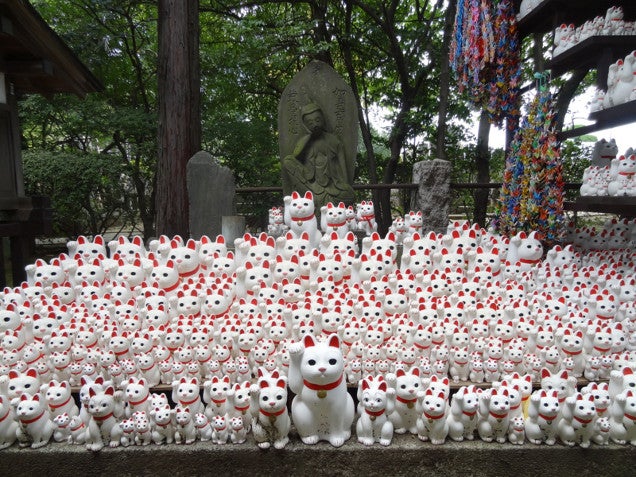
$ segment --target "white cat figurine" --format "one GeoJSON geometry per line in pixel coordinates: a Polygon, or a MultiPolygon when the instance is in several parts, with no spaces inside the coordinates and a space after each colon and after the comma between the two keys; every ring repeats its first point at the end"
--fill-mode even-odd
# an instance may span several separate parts
{"type": "Polygon", "coordinates": [[[393,435],[393,425],[387,416],[392,412],[394,407],[395,391],[393,388],[388,388],[385,380],[380,375],[377,380],[370,376],[361,381],[361,387],[362,393],[358,410],[359,416],[356,425],[356,433],[359,442],[365,445],[371,445],[377,441],[384,446],[390,445],[393,435]]]}
{"type": "Polygon", "coordinates": [[[47,445],[56,430],[56,425],[52,420],[45,401],[38,392],[34,395],[26,394],[21,395],[15,412],[21,426],[17,429],[17,437],[21,447],[29,445],[34,449],[47,445]]]}
{"type": "Polygon", "coordinates": [[[340,347],[339,337],[331,335],[327,342],[319,342],[311,335],[305,335],[302,341],[290,344],[288,349],[290,354],[289,387],[296,395],[292,403],[292,419],[304,444],[314,444],[321,440],[327,440],[335,447],[341,447],[350,437],[355,410],[352,397],[348,394],[344,374],[344,361],[340,347]]]}
{"type": "Polygon", "coordinates": [[[86,445],[89,450],[98,451],[103,448],[105,441],[111,447],[119,447],[122,435],[122,430],[114,415],[116,404],[114,396],[116,390],[111,386],[107,386],[103,391],[94,387],[89,388],[88,412],[90,416],[88,423],[88,428],[86,434],[86,445]]]}
{"type": "Polygon", "coordinates": [[[0,450],[7,448],[13,445],[17,438],[18,425],[13,407],[11,405],[8,398],[5,396],[0,395],[0,450]]]}
{"type": "Polygon", "coordinates": [[[561,440],[565,445],[573,446],[578,443],[583,448],[589,447],[595,430],[594,422],[597,417],[596,409],[594,401],[594,396],[577,393],[565,399],[563,417],[558,423],[558,432],[561,440]]]}
{"type": "Polygon", "coordinates": [[[291,195],[284,198],[285,206],[285,221],[296,238],[300,238],[305,231],[308,235],[312,248],[318,248],[320,243],[321,236],[315,214],[315,207],[313,195],[310,191],[306,192],[303,197],[295,191],[291,195]]]}
{"type": "Polygon", "coordinates": [[[449,427],[447,419],[448,413],[448,397],[442,392],[435,392],[428,388],[422,399],[422,413],[417,421],[418,438],[423,441],[429,440],[433,444],[439,445],[444,443],[449,431],[449,427]]]}
{"type": "Polygon", "coordinates": [[[463,386],[452,396],[450,411],[447,420],[449,427],[449,436],[453,441],[473,440],[478,420],[477,414],[479,405],[479,390],[473,385],[469,386],[463,386]]]}
{"type": "Polygon", "coordinates": [[[281,449],[285,447],[289,441],[288,435],[290,430],[291,422],[287,408],[287,385],[284,379],[280,378],[274,382],[265,379],[261,379],[258,385],[252,385],[250,392],[253,401],[252,408],[258,410],[258,414],[252,419],[252,431],[255,440],[259,448],[264,449],[268,448],[273,444],[275,449],[281,449]]]}

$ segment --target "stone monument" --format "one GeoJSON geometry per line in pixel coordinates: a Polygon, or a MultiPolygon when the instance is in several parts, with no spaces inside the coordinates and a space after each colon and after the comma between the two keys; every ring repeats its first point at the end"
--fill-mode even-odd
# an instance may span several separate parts
{"type": "Polygon", "coordinates": [[[418,184],[418,188],[412,196],[411,211],[422,211],[425,230],[432,230],[438,233],[446,233],[449,219],[450,195],[451,162],[439,159],[416,162],[413,166],[413,183],[418,184]]]}
{"type": "Polygon", "coordinates": [[[351,89],[333,68],[321,61],[313,61],[295,75],[284,91],[279,104],[278,114],[279,144],[283,192],[289,196],[293,190],[303,194],[307,191],[312,191],[317,212],[329,202],[352,205],[355,199],[352,187],[354,175],[358,138],[357,105],[351,89]]]}
{"type": "Polygon", "coordinates": [[[213,238],[222,233],[224,218],[236,216],[235,199],[235,184],[233,175],[230,169],[217,163],[208,152],[198,151],[187,163],[187,184],[189,200],[190,234],[192,238],[199,239],[203,234],[213,238]]]}

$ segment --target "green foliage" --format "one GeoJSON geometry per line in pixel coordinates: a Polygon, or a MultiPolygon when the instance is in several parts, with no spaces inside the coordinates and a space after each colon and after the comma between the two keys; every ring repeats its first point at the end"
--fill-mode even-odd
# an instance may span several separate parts
{"type": "Polygon", "coordinates": [[[119,157],[102,154],[40,151],[31,150],[23,152],[23,160],[26,192],[30,195],[45,195],[50,197],[53,209],[54,230],[57,234],[71,238],[81,234],[102,234],[112,227],[124,227],[133,225],[137,219],[132,206],[132,193],[130,183],[126,179],[126,165],[119,157]]]}

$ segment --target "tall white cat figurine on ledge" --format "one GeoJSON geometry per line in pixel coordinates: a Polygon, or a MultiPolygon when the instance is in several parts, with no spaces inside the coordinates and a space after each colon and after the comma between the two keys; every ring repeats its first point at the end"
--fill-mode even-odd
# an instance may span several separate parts
{"type": "Polygon", "coordinates": [[[342,446],[351,436],[351,428],[355,414],[353,399],[348,393],[344,376],[344,361],[337,335],[332,335],[327,342],[319,342],[313,335],[304,335],[302,342],[290,343],[289,350],[290,358],[289,387],[296,395],[293,400],[291,409],[292,419],[304,444],[314,444],[321,440],[326,440],[336,447],[342,446]]]}

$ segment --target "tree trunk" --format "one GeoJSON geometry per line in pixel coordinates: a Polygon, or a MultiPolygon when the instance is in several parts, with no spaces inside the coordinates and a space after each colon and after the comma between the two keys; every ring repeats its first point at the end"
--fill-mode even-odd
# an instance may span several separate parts
{"type": "Polygon", "coordinates": [[[555,109],[556,113],[555,118],[555,130],[558,132],[562,131],[564,125],[565,117],[571,101],[578,87],[585,77],[589,69],[585,68],[583,69],[578,69],[572,72],[572,76],[563,84],[559,90],[556,102],[555,109]]]}
{"type": "MultiPolygon", "coordinates": [[[[475,158],[477,174],[477,183],[486,183],[490,182],[490,173],[489,164],[490,160],[489,145],[489,136],[491,125],[486,111],[482,110],[480,117],[475,158]]],[[[474,207],[473,222],[478,224],[484,228],[486,225],[488,200],[489,194],[489,189],[476,189],[474,196],[474,207]]]]}
{"type": "Polygon", "coordinates": [[[159,110],[157,186],[156,193],[156,228],[157,234],[189,236],[189,208],[186,181],[186,165],[190,157],[200,150],[201,144],[200,106],[199,95],[200,82],[199,63],[199,39],[198,0],[159,0],[158,39],[159,58],[158,83],[159,110]]]}
{"type": "Polygon", "coordinates": [[[450,47],[454,26],[454,19],[456,14],[457,0],[450,0],[445,14],[444,33],[442,47],[440,55],[441,62],[440,69],[440,89],[439,93],[438,126],[436,134],[436,139],[435,158],[446,160],[445,140],[447,131],[447,115],[451,76],[450,71],[449,57],[450,47]]]}

